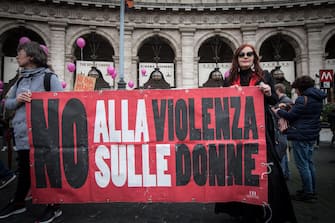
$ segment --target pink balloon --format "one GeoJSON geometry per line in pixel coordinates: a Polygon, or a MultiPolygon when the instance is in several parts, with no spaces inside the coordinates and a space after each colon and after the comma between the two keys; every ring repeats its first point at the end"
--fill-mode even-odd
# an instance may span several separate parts
{"type": "Polygon", "coordinates": [[[111,76],[114,80],[116,78],[117,74],[116,72],[115,72],[111,74],[111,76]]]}
{"type": "Polygon", "coordinates": [[[142,68],[141,71],[142,76],[145,76],[146,73],[146,69],[144,68],[142,68]]]}
{"type": "Polygon", "coordinates": [[[70,62],[70,63],[67,64],[67,68],[69,72],[74,72],[76,68],[75,64],[70,62]]]}
{"type": "Polygon", "coordinates": [[[134,87],[134,82],[133,81],[129,81],[128,84],[129,87],[132,88],[134,87]]]}
{"type": "Polygon", "coordinates": [[[65,87],[66,89],[67,83],[65,81],[62,81],[61,84],[64,90],[65,87]]]}
{"type": "Polygon", "coordinates": [[[25,37],[21,37],[19,40],[19,44],[21,44],[19,45],[24,44],[32,41],[27,37],[23,36],[25,37]]]}
{"type": "Polygon", "coordinates": [[[77,39],[76,42],[77,46],[82,49],[83,48],[85,47],[86,43],[85,39],[81,37],[77,39]]]}
{"type": "Polygon", "coordinates": [[[40,44],[41,49],[42,48],[46,55],[48,55],[48,47],[44,45],[40,44]]]}
{"type": "Polygon", "coordinates": [[[225,78],[229,77],[230,73],[230,70],[227,70],[224,74],[224,78],[225,78]]]}
{"type": "Polygon", "coordinates": [[[114,67],[110,66],[108,66],[107,71],[109,75],[113,76],[114,73],[115,75],[115,71],[114,67]]]}

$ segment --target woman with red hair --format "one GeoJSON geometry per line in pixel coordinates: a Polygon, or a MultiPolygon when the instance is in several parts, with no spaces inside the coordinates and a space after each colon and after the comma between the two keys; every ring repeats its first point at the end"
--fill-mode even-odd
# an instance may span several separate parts
{"type": "Polygon", "coordinates": [[[253,46],[249,44],[242,44],[235,52],[233,56],[232,66],[230,70],[230,74],[225,80],[224,86],[228,87],[229,86],[239,88],[243,86],[258,86],[264,95],[266,134],[267,164],[271,165],[271,170],[268,176],[268,199],[269,203],[263,206],[250,204],[239,202],[235,202],[217,203],[215,206],[215,212],[218,213],[223,212],[242,220],[240,221],[249,223],[256,222],[270,222],[277,223],[292,222],[297,222],[295,216],[287,185],[282,172],[278,156],[276,153],[274,145],[274,123],[271,114],[270,105],[275,105],[279,99],[276,94],[272,77],[269,72],[263,71],[260,65],[260,60],[253,46]]]}

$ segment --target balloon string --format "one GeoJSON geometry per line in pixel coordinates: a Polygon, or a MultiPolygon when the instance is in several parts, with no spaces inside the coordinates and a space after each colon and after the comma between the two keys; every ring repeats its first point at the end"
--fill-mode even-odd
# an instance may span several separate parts
{"type": "Polygon", "coordinates": [[[83,48],[81,48],[81,61],[83,61],[83,48]]]}

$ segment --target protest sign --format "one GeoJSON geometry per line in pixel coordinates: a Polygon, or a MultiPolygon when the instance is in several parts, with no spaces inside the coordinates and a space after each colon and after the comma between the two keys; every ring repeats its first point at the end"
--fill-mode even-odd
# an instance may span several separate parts
{"type": "Polygon", "coordinates": [[[33,199],[34,203],[122,202],[216,202],[237,201],[260,205],[267,201],[267,178],[264,107],[263,94],[255,87],[243,87],[242,90],[231,88],[212,88],[173,90],[107,91],[99,92],[44,92],[33,94],[31,103],[27,107],[27,114],[31,151],[30,155],[33,199]]]}

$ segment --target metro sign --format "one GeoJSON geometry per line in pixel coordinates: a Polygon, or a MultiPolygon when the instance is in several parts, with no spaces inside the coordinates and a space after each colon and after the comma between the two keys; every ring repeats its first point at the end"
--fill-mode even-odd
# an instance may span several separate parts
{"type": "Polygon", "coordinates": [[[332,82],[333,80],[333,70],[319,70],[320,82],[332,82]]]}

